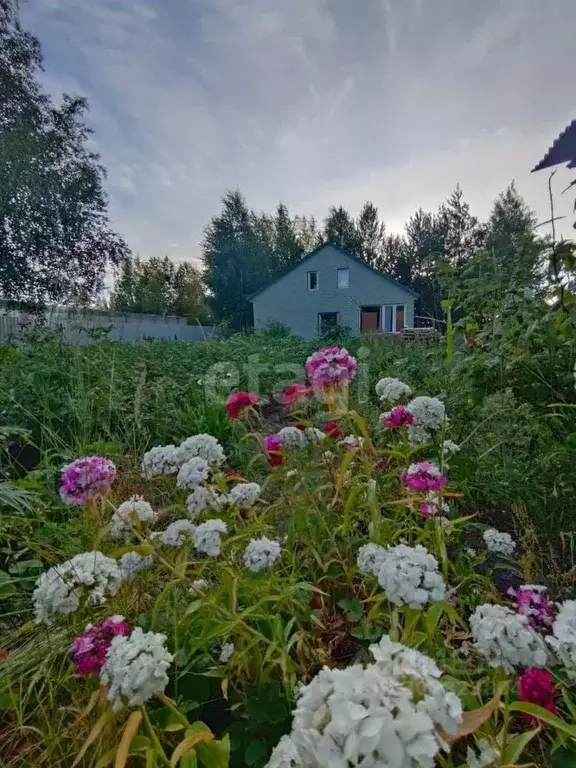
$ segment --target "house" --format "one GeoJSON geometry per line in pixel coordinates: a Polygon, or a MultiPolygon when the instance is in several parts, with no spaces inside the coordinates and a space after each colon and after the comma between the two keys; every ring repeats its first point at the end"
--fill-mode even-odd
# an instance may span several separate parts
{"type": "Polygon", "coordinates": [[[366,333],[399,333],[405,328],[413,328],[414,304],[418,294],[395,280],[377,271],[338,245],[326,244],[309,253],[298,263],[269,283],[249,299],[253,303],[254,325],[260,331],[273,323],[282,323],[296,335],[310,339],[337,325],[346,326],[355,334],[366,333]]]}
{"type": "Polygon", "coordinates": [[[552,167],[559,164],[567,164],[567,168],[576,168],[576,120],[573,120],[556,139],[544,157],[532,170],[533,172],[552,167]]]}

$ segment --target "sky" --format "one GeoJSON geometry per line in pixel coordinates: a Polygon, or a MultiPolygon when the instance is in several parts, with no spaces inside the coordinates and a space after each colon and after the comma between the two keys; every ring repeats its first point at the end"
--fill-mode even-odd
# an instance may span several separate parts
{"type": "MultiPolygon", "coordinates": [[[[133,250],[144,258],[166,254],[177,260],[200,258],[202,229],[219,210],[224,191],[240,187],[250,207],[271,212],[281,200],[296,214],[313,214],[321,221],[331,205],[343,205],[356,216],[365,200],[373,200],[390,231],[401,231],[405,221],[418,207],[435,210],[459,182],[476,216],[487,217],[495,197],[512,179],[543,222],[549,218],[547,172],[529,173],[561,130],[576,116],[573,48],[576,19],[576,0],[109,0],[22,0],[22,23],[42,40],[45,57],[44,83],[56,99],[64,92],[87,96],[94,145],[107,169],[111,219],[133,250]]],[[[571,231],[573,194],[560,195],[575,174],[561,167],[555,176],[556,214],[569,217],[559,225],[567,236],[571,231]]]]}

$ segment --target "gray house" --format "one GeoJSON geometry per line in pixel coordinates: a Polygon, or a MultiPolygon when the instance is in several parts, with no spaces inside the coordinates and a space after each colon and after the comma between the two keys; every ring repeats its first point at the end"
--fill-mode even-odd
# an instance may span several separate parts
{"type": "Polygon", "coordinates": [[[399,333],[405,328],[413,327],[414,303],[418,295],[411,289],[375,270],[343,248],[334,244],[326,244],[309,253],[297,264],[250,297],[253,307],[255,330],[261,330],[271,323],[282,323],[296,335],[310,339],[338,324],[348,326],[354,334],[367,333],[399,333]]]}

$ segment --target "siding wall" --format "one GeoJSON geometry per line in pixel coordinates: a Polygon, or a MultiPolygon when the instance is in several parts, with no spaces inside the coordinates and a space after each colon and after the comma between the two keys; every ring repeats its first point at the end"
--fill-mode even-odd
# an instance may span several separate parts
{"type": "Polygon", "coordinates": [[[257,331],[274,322],[281,322],[297,335],[309,339],[318,335],[318,314],[322,312],[339,312],[339,323],[349,326],[355,334],[360,334],[360,306],[380,306],[387,304],[405,304],[405,327],[413,327],[415,297],[401,286],[380,276],[336,248],[328,245],[266,289],[253,299],[254,324],[257,331]],[[349,288],[337,289],[337,268],[349,268],[349,288]],[[318,271],[318,289],[312,292],[307,290],[307,273],[312,270],[318,271]]]}
{"type": "MultiPolygon", "coordinates": [[[[97,328],[112,328],[107,335],[108,339],[133,341],[148,338],[172,340],[195,341],[218,335],[218,329],[213,326],[188,325],[185,318],[179,317],[67,308],[50,308],[44,313],[43,326],[55,330],[62,330],[65,338],[68,342],[81,344],[89,342],[90,337],[87,331],[97,328]]],[[[10,311],[0,307],[0,340],[18,339],[29,326],[34,324],[34,318],[18,310],[10,311]]]]}

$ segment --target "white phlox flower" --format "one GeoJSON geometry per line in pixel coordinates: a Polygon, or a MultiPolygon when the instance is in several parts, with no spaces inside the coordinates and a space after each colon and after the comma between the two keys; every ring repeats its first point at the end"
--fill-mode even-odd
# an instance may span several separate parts
{"type": "Polygon", "coordinates": [[[489,528],[483,532],[483,538],[489,552],[497,554],[502,554],[508,556],[512,555],[517,545],[509,533],[499,531],[493,528],[489,528]]]}
{"type": "Polygon", "coordinates": [[[357,566],[360,573],[364,575],[368,575],[377,576],[386,556],[386,549],[379,545],[370,543],[361,547],[357,555],[357,566]]]}
{"type": "Polygon", "coordinates": [[[207,489],[206,502],[207,507],[212,510],[218,512],[222,511],[227,506],[231,503],[228,495],[211,489],[207,489]]]}
{"type": "Polygon", "coordinates": [[[32,597],[35,608],[35,622],[49,624],[55,614],[70,614],[77,610],[82,604],[97,605],[105,603],[107,598],[116,594],[122,582],[122,576],[117,561],[97,551],[76,554],[72,559],[51,568],[42,574],[37,581],[32,597]]]}
{"type": "Polygon", "coordinates": [[[132,496],[130,499],[120,504],[113,514],[109,528],[110,535],[114,538],[121,538],[126,536],[131,530],[133,526],[141,523],[152,524],[156,521],[158,516],[149,503],[141,496],[132,496]]]}
{"type": "Polygon", "coordinates": [[[420,545],[413,547],[402,544],[393,547],[387,548],[377,575],[379,583],[384,590],[388,599],[395,605],[407,605],[411,607],[420,609],[429,602],[444,600],[446,593],[446,586],[440,573],[437,560],[426,548],[420,545]]]}
{"type": "Polygon", "coordinates": [[[443,440],[442,451],[443,455],[446,454],[454,454],[460,452],[460,446],[454,442],[450,440],[443,440]]]}
{"type": "Polygon", "coordinates": [[[352,434],[345,436],[342,440],[338,441],[338,444],[343,446],[350,450],[355,449],[361,447],[364,441],[364,437],[358,437],[352,434]]]}
{"type": "Polygon", "coordinates": [[[385,377],[380,379],[375,386],[375,390],[381,401],[391,403],[396,402],[405,397],[409,396],[411,393],[411,387],[397,378],[385,377]]]}
{"type": "Polygon", "coordinates": [[[376,768],[433,768],[438,752],[449,749],[437,733],[441,729],[455,734],[462,719],[462,708],[458,697],[445,689],[438,678],[440,673],[431,660],[395,644],[393,649],[372,646],[380,660],[365,667],[359,664],[343,669],[323,668],[309,684],[300,688],[290,736],[283,738],[272,754],[268,768],[291,768],[296,765],[305,768],[348,768],[352,766],[376,768]]]}
{"type": "Polygon", "coordinates": [[[178,466],[182,466],[186,462],[195,457],[199,457],[203,459],[211,466],[219,466],[227,459],[221,445],[217,439],[211,435],[203,433],[186,438],[176,449],[176,459],[178,466]]]}
{"type": "Polygon", "coordinates": [[[489,743],[486,739],[476,739],[476,750],[469,746],[467,748],[466,761],[467,768],[487,768],[493,765],[499,756],[498,751],[491,747],[489,743]]]}
{"type": "Polygon", "coordinates": [[[192,488],[186,500],[186,507],[190,518],[194,519],[203,512],[207,505],[208,492],[202,485],[197,485],[192,488]]]}
{"type": "Polygon", "coordinates": [[[162,534],[161,542],[166,546],[175,547],[181,547],[187,543],[192,543],[194,534],[196,530],[196,526],[188,519],[180,519],[170,524],[162,534]]]}
{"type": "Polygon", "coordinates": [[[544,640],[530,625],[527,616],[517,613],[509,608],[499,605],[484,604],[476,608],[470,619],[470,625],[475,648],[487,661],[488,665],[495,668],[501,667],[508,672],[513,672],[515,667],[543,667],[547,665],[549,656],[544,640]]]}
{"type": "Polygon", "coordinates": [[[566,668],[567,672],[571,678],[576,677],[576,600],[567,600],[558,605],[558,612],[554,621],[551,635],[547,637],[547,641],[557,657],[566,668]]]}
{"type": "Polygon", "coordinates": [[[142,476],[148,479],[164,475],[173,474],[177,472],[180,465],[176,459],[176,447],[172,444],[165,446],[156,446],[152,448],[144,454],[141,465],[141,472],[142,476]]]}
{"type": "Polygon", "coordinates": [[[118,562],[123,582],[130,582],[137,574],[150,568],[153,564],[153,560],[152,556],[143,556],[133,551],[124,553],[118,562]]]}
{"type": "Polygon", "coordinates": [[[407,426],[407,434],[408,442],[413,445],[419,445],[427,443],[431,441],[431,433],[423,426],[415,424],[412,424],[407,426]]]}
{"type": "Polygon", "coordinates": [[[215,557],[219,555],[221,550],[221,534],[227,533],[227,527],[225,521],[218,519],[211,519],[197,526],[193,534],[194,547],[200,552],[210,557],[215,557]]]}
{"type": "Polygon", "coordinates": [[[287,449],[304,447],[306,444],[307,440],[302,430],[292,426],[288,426],[283,428],[278,432],[278,436],[281,438],[282,446],[287,449]]]}
{"type": "Polygon", "coordinates": [[[220,663],[227,663],[232,656],[235,650],[235,646],[233,642],[224,642],[221,647],[219,658],[220,663]]]}
{"type": "Polygon", "coordinates": [[[312,427],[304,430],[303,435],[304,433],[305,440],[309,443],[317,443],[322,441],[326,439],[326,434],[322,431],[316,428],[312,427]]]}
{"type": "Polygon", "coordinates": [[[194,580],[189,590],[189,594],[193,596],[197,596],[206,590],[210,586],[208,581],[204,579],[198,579],[194,580]]]}
{"type": "Polygon", "coordinates": [[[421,427],[427,430],[436,430],[444,424],[448,422],[446,415],[444,403],[440,399],[426,396],[419,396],[411,400],[407,405],[407,410],[412,414],[414,421],[413,426],[421,427]]]}
{"type": "Polygon", "coordinates": [[[178,473],[176,483],[178,487],[182,488],[193,489],[207,479],[209,474],[210,469],[206,460],[198,456],[196,456],[185,462],[181,467],[178,473]]]}
{"type": "Polygon", "coordinates": [[[114,636],[104,664],[100,672],[100,683],[108,686],[107,699],[113,703],[113,711],[118,711],[126,704],[130,706],[140,706],[157,693],[164,691],[168,683],[167,671],[174,658],[165,647],[166,635],[144,631],[138,627],[128,636],[114,636]]]}
{"type": "Polygon", "coordinates": [[[254,574],[271,567],[279,557],[281,553],[281,548],[279,543],[264,536],[258,539],[252,539],[247,546],[243,555],[244,566],[254,574]]]}
{"type": "Polygon", "coordinates": [[[245,510],[253,506],[261,493],[261,486],[257,483],[251,482],[249,483],[240,483],[234,486],[231,490],[228,497],[229,503],[237,507],[237,508],[245,510]]]}

